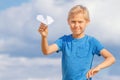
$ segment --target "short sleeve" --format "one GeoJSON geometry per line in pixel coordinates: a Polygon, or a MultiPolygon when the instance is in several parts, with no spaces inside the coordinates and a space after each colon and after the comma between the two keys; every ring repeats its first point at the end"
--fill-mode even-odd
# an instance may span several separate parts
{"type": "Polygon", "coordinates": [[[104,47],[97,39],[94,38],[92,39],[93,49],[93,54],[95,54],[99,56],[101,56],[100,51],[105,48],[104,47]]]}
{"type": "Polygon", "coordinates": [[[55,41],[55,45],[56,43],[58,47],[58,51],[56,52],[62,51],[63,43],[64,36],[61,37],[55,41]]]}

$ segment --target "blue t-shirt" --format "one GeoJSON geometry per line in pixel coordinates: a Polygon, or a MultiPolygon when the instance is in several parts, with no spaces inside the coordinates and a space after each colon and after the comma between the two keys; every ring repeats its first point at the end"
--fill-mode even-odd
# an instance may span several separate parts
{"type": "Polygon", "coordinates": [[[56,40],[55,44],[56,43],[59,49],[58,51],[62,51],[62,80],[87,80],[86,75],[86,74],[90,68],[91,68],[94,54],[101,56],[100,55],[100,51],[104,48],[98,40],[97,40],[93,37],[86,35],[84,37],[80,38],[74,38],[73,39],[72,34],[68,35],[65,35],[57,40],[56,40]]]}

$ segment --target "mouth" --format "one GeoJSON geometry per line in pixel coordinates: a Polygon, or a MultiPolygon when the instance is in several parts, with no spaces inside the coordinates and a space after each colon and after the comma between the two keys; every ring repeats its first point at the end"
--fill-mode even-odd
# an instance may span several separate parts
{"type": "Polygon", "coordinates": [[[78,29],[73,29],[73,31],[81,31],[78,29]]]}

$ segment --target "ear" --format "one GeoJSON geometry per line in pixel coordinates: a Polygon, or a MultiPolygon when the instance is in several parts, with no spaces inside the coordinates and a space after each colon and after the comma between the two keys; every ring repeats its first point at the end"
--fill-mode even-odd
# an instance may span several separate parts
{"type": "Polygon", "coordinates": [[[86,23],[86,27],[90,22],[90,20],[87,20],[86,23]]]}

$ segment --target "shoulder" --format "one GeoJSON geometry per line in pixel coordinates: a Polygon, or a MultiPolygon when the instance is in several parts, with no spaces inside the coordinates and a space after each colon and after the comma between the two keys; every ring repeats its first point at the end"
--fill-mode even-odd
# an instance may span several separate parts
{"type": "Polygon", "coordinates": [[[100,50],[104,48],[103,44],[97,39],[95,37],[91,36],[89,36],[89,42],[91,45],[91,46],[99,48],[97,49],[100,50]]]}
{"type": "Polygon", "coordinates": [[[70,40],[71,38],[71,34],[67,35],[64,35],[58,39],[62,39],[64,41],[70,40]]]}
{"type": "Polygon", "coordinates": [[[86,35],[86,37],[89,41],[96,40],[96,38],[92,36],[88,35],[86,35]]]}
{"type": "Polygon", "coordinates": [[[92,44],[96,44],[94,43],[99,42],[99,40],[93,36],[87,35],[85,36],[87,36],[87,40],[92,44]]]}

